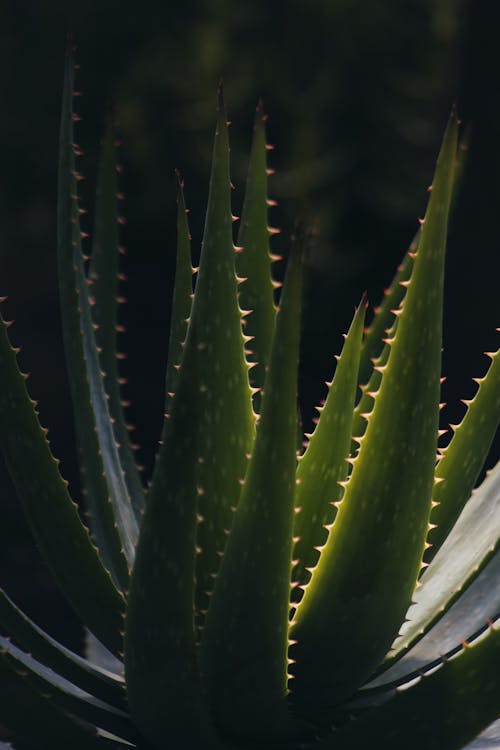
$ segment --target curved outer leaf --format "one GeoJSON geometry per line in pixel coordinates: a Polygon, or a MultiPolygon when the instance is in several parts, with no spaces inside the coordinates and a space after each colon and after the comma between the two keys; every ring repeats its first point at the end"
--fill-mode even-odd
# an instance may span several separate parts
{"type": "Polygon", "coordinates": [[[491,365],[485,377],[477,380],[479,388],[474,398],[467,402],[468,409],[461,423],[454,427],[454,435],[447,447],[441,450],[442,455],[436,468],[436,483],[434,487],[433,500],[438,503],[431,512],[431,522],[436,526],[430,529],[427,540],[432,546],[427,549],[424,559],[427,563],[432,560],[446,539],[452,527],[470,496],[473,488],[486,459],[500,420],[500,349],[495,353],[490,355],[492,359],[491,365]]]}
{"type": "Polygon", "coordinates": [[[0,316],[0,440],[8,469],[40,552],[50,567],[60,588],[80,618],[114,654],[121,652],[124,602],[103,565],[86,529],[81,522],[76,505],[69,495],[66,482],[61,477],[56,459],[52,456],[45,432],[41,427],[16,361],[15,353],[8,340],[5,323],[0,316]],[[29,472],[26,466],[29,455],[29,472]]]}
{"type": "Polygon", "coordinates": [[[374,680],[370,681],[360,693],[368,693],[373,689],[402,684],[431,669],[461,649],[463,642],[472,639],[485,628],[488,621],[494,621],[500,614],[500,551],[497,550],[471,584],[461,593],[456,601],[432,627],[401,657],[395,663],[389,662],[389,668],[374,680]]]}
{"type": "Polygon", "coordinates": [[[386,750],[422,750],[458,750],[498,717],[498,709],[500,702],[500,674],[498,667],[500,660],[500,632],[498,628],[491,627],[473,643],[432,673],[420,679],[418,683],[406,689],[399,689],[391,699],[372,709],[343,729],[327,737],[315,746],[320,750],[357,750],[362,747],[382,747],[386,750]]]}
{"type": "Polygon", "coordinates": [[[94,334],[87,283],[83,266],[75,165],[72,103],[73,93],[73,52],[68,48],[65,76],[61,125],[58,202],[58,245],[59,281],[63,326],[63,335],[80,452],[82,477],[92,518],[95,537],[101,547],[100,551],[116,582],[124,588],[128,585],[129,568],[132,564],[138,529],[125,482],[109,412],[94,334]]]}
{"type": "Polygon", "coordinates": [[[436,453],[439,410],[442,296],[446,231],[456,149],[457,127],[453,114],[443,141],[414,269],[374,408],[330,536],[295,614],[290,636],[298,641],[294,652],[296,680],[294,684],[297,704],[307,710],[317,710],[347,698],[360,683],[368,677],[383,657],[403,620],[418,576],[427,532],[436,453]]]}
{"type": "MultiPolygon", "coordinates": [[[[468,587],[492,557],[500,542],[500,462],[470,499],[452,530],[431,564],[425,571],[413,596],[413,603],[406,616],[407,620],[402,627],[389,656],[391,660],[402,654],[426,632],[436,620],[442,616],[464,589],[468,587]]],[[[494,611],[485,616],[481,626],[487,618],[496,615],[494,611]]]]}
{"type": "Polygon", "coordinates": [[[37,750],[48,748],[66,747],[75,750],[102,750],[106,748],[120,750],[127,746],[97,736],[94,728],[77,723],[71,717],[54,706],[50,699],[46,698],[35,691],[17,671],[0,656],[0,722],[15,734],[15,750],[37,750]]]}
{"type": "Polygon", "coordinates": [[[126,703],[124,679],[88,662],[59,643],[29,619],[0,588],[0,623],[14,640],[37,660],[82,689],[108,703],[123,708],[126,703]]]}
{"type": "Polygon", "coordinates": [[[130,718],[126,713],[107,704],[85,693],[16,647],[0,635],[0,659],[10,665],[40,696],[49,697],[54,706],[117,735],[127,740],[137,741],[138,734],[131,724],[130,718]]]}
{"type": "Polygon", "coordinates": [[[126,484],[135,513],[140,517],[144,504],[144,491],[130,444],[129,435],[124,415],[120,391],[120,379],[117,360],[119,254],[119,230],[117,169],[115,147],[115,135],[112,120],[109,116],[101,147],[97,183],[92,251],[89,273],[89,279],[91,283],[92,319],[96,328],[95,335],[97,345],[100,351],[100,361],[104,374],[104,384],[108,399],[109,412],[113,422],[113,431],[119,445],[118,452],[124,471],[126,484]]]}
{"type": "MultiPolygon", "coordinates": [[[[267,118],[263,113],[260,103],[256,111],[254,129],[242,215],[238,237],[238,244],[242,249],[236,260],[237,273],[248,280],[241,286],[240,303],[242,308],[252,312],[245,320],[245,333],[253,338],[249,342],[248,362],[256,363],[250,371],[250,382],[253,387],[260,389],[264,386],[265,375],[270,356],[276,313],[273,294],[273,283],[269,261],[273,259],[270,253],[268,218],[266,139],[265,122],[267,118]]],[[[260,412],[261,393],[256,392],[254,396],[254,408],[260,412]]]]}
{"type": "Polygon", "coordinates": [[[228,138],[225,111],[220,107],[216,135],[207,215],[199,275],[169,425],[165,427],[143,520],[131,586],[126,629],[126,673],[131,709],[139,726],[152,742],[163,743],[166,705],[171,736],[185,739],[187,730],[193,743],[208,733],[202,705],[195,649],[196,640],[193,625],[193,607],[204,609],[209,598],[204,592],[211,589],[232,517],[231,506],[237,504],[254,430],[254,420],[238,303],[231,228],[228,138]],[[195,575],[198,589],[194,600],[195,575]]]}
{"type": "Polygon", "coordinates": [[[177,243],[175,281],[172,304],[169,342],[166,377],[166,387],[165,412],[169,413],[179,376],[179,367],[182,355],[182,350],[186,335],[192,303],[191,303],[193,287],[192,278],[194,270],[191,264],[191,241],[182,183],[179,174],[177,174],[178,183],[177,190],[177,243]]]}
{"type": "Polygon", "coordinates": [[[310,577],[307,569],[316,565],[319,555],[318,548],[324,544],[328,536],[327,528],[333,523],[336,513],[335,503],[341,498],[342,489],[337,482],[346,480],[348,472],[347,458],[351,442],[353,409],[358,380],[358,368],[366,304],[362,301],[356,312],[340,356],[332,383],[328,384],[329,390],[325,404],[320,410],[320,419],[304,454],[300,457],[297,471],[296,512],[294,527],[295,544],[293,554],[295,564],[291,579],[299,584],[306,584],[310,577]]]}
{"type": "Polygon", "coordinates": [[[251,458],[208,613],[202,641],[202,667],[206,676],[209,698],[216,721],[223,733],[246,738],[281,738],[292,730],[286,706],[290,573],[296,464],[296,420],[297,374],[299,348],[302,262],[297,247],[292,253],[277,321],[262,403],[262,411],[251,458]]]}
{"type": "Polygon", "coordinates": [[[497,750],[500,745],[500,719],[497,720],[488,727],[470,743],[462,750],[497,750]]]}

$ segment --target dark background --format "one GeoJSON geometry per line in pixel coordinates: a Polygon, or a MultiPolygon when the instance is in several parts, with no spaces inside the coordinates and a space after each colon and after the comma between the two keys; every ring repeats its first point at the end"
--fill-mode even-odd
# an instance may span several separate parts
{"type": "MultiPolygon", "coordinates": [[[[269,222],[284,229],[273,241],[274,251],[286,250],[288,235],[295,215],[316,227],[318,237],[310,258],[301,371],[301,399],[306,427],[319,398],[355,306],[364,289],[376,305],[417,227],[417,217],[423,215],[434,162],[452,102],[456,100],[462,120],[473,125],[469,161],[450,236],[447,269],[444,368],[445,421],[458,421],[464,410],[458,399],[475,393],[470,378],[484,373],[488,362],[481,352],[497,347],[498,295],[499,122],[500,118],[495,2],[476,0],[275,0],[204,0],[179,3],[66,3],[4,2],[0,32],[0,295],[10,295],[2,314],[17,321],[11,330],[13,344],[22,345],[21,367],[31,372],[30,395],[40,400],[41,418],[76,499],[79,495],[71,411],[60,332],[56,275],[55,228],[59,115],[65,34],[72,29],[79,48],[79,113],[78,139],[85,155],[79,166],[88,179],[82,184],[83,204],[91,210],[82,227],[91,231],[92,191],[104,110],[114,100],[123,140],[121,186],[125,194],[123,241],[129,252],[124,261],[128,304],[122,312],[128,331],[121,345],[130,354],[123,367],[140,461],[149,473],[161,425],[163,385],[175,239],[174,167],[184,174],[195,252],[199,250],[207,190],[217,82],[222,76],[230,119],[235,213],[240,211],[254,108],[260,96],[269,114],[270,165],[277,170],[270,183],[270,196],[280,201],[269,222]]],[[[33,549],[9,481],[1,467],[0,583],[41,623],[70,645],[79,646],[82,632],[53,589],[49,574],[33,549]]]]}

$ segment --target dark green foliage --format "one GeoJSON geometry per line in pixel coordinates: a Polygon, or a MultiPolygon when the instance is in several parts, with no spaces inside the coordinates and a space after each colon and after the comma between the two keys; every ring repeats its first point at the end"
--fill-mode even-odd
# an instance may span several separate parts
{"type": "Polygon", "coordinates": [[[88,271],[81,250],[73,128],[73,62],[70,50],[66,66],[61,134],[59,197],[59,268],[65,344],[76,419],[83,483],[95,547],[68,492],[30,399],[2,318],[0,325],[0,444],[36,542],[81,621],[118,659],[114,674],[77,656],[40,629],[4,592],[0,592],[0,623],[13,640],[0,637],[0,718],[20,750],[63,746],[79,748],[255,748],[282,747],[288,750],[353,750],[375,746],[457,750],[498,717],[500,699],[498,610],[500,477],[498,466],[472,491],[500,417],[500,382],[497,353],[449,446],[438,454],[444,262],[449,208],[456,187],[457,121],[453,112],[444,138],[423,227],[363,341],[364,299],[355,313],[313,434],[297,454],[297,391],[304,243],[301,232],[292,242],[285,283],[276,312],[270,268],[265,121],[258,109],[239,238],[244,250],[233,245],[228,126],[220,91],[205,230],[194,296],[189,233],[181,183],[178,195],[176,286],[173,297],[163,432],[151,484],[143,490],[127,438],[116,367],[117,191],[112,129],[105,133],[98,181],[93,254],[88,271]],[[358,384],[364,391],[356,407],[358,384]]]}

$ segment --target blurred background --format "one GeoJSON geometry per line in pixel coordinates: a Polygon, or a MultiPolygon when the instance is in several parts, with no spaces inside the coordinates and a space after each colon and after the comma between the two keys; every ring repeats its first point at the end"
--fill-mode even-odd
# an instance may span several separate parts
{"type": "MultiPolygon", "coordinates": [[[[279,0],[186,0],[182,2],[129,2],[39,2],[3,2],[0,35],[0,295],[9,295],[2,314],[17,321],[11,330],[13,344],[22,345],[21,368],[31,372],[30,394],[40,401],[41,418],[76,499],[79,492],[71,410],[61,339],[56,276],[56,203],[58,132],[65,34],[71,29],[78,45],[79,122],[77,136],[85,155],[81,161],[83,205],[90,209],[82,228],[91,232],[94,178],[105,109],[114,101],[121,133],[121,187],[125,195],[123,241],[128,251],[122,267],[128,278],[123,290],[130,303],[120,312],[128,330],[121,347],[129,353],[123,367],[140,460],[148,477],[161,427],[164,373],[175,244],[175,167],[185,178],[195,256],[199,253],[207,193],[217,82],[222,76],[229,115],[235,214],[240,212],[255,103],[261,98],[269,115],[270,166],[276,170],[268,193],[280,204],[271,210],[270,223],[283,229],[273,240],[273,250],[286,252],[290,229],[296,216],[316,228],[317,238],[311,252],[305,306],[300,387],[304,424],[310,426],[312,408],[324,395],[323,381],[331,376],[334,358],[363,290],[377,304],[423,215],[437,151],[452,103],[456,100],[461,119],[473,127],[464,183],[451,229],[447,265],[444,367],[445,421],[457,421],[465,411],[458,398],[470,398],[476,389],[469,378],[484,374],[488,362],[481,352],[496,347],[499,304],[497,219],[500,204],[498,135],[500,116],[495,4],[486,0],[279,0]]],[[[72,647],[81,646],[81,628],[60,599],[29,538],[8,477],[1,466],[0,582],[35,619],[72,647]]]]}

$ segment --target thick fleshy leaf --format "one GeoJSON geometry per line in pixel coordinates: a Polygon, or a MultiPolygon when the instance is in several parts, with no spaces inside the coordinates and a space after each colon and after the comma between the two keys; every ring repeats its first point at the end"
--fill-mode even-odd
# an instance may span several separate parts
{"type": "Polygon", "coordinates": [[[79,446],[82,478],[88,506],[92,519],[92,531],[99,546],[101,555],[117,583],[124,588],[128,585],[129,568],[132,564],[138,529],[120,462],[116,441],[113,431],[94,334],[88,287],[83,265],[75,164],[72,102],[73,98],[73,52],[68,48],[65,75],[61,124],[58,202],[58,243],[59,283],[63,325],[63,336],[70,387],[74,407],[77,439],[79,446]]]}
{"type": "Polygon", "coordinates": [[[424,558],[427,563],[432,560],[446,539],[452,527],[469,498],[486,459],[500,420],[500,350],[491,355],[492,362],[485,377],[477,380],[479,387],[474,399],[466,402],[467,412],[459,425],[453,427],[454,433],[449,445],[443,449],[436,470],[436,481],[433,494],[433,500],[438,503],[431,512],[431,523],[435,526],[429,530],[427,542],[432,545],[427,550],[424,558]]]}
{"type": "Polygon", "coordinates": [[[124,712],[105,703],[81,690],[16,647],[0,635],[0,658],[4,661],[25,680],[27,684],[42,697],[49,698],[55,707],[74,715],[81,719],[115,734],[123,739],[135,741],[138,737],[138,733],[131,724],[129,716],[124,712]]]}
{"type": "MultiPolygon", "coordinates": [[[[266,370],[269,360],[274,329],[276,312],[273,295],[273,281],[271,275],[270,262],[273,258],[270,253],[269,234],[273,231],[268,225],[267,170],[265,116],[259,103],[256,112],[252,145],[242,214],[238,237],[238,245],[242,248],[236,259],[236,266],[239,276],[246,279],[240,290],[240,306],[251,313],[245,319],[245,333],[253,338],[248,342],[248,361],[254,364],[250,372],[250,382],[252,386],[259,389],[263,388],[266,370]]],[[[254,395],[254,408],[259,412],[261,395],[258,390],[254,395]]]]}
{"type": "MultiPolygon", "coordinates": [[[[405,295],[405,288],[404,284],[410,278],[421,232],[421,228],[419,228],[390,285],[384,292],[384,296],[379,306],[374,311],[374,316],[366,331],[360,358],[359,382],[363,384],[369,384],[368,391],[377,390],[380,380],[380,375],[373,370],[373,361],[382,354],[385,347],[384,341],[394,322],[394,310],[398,309],[405,295]],[[375,375],[377,388],[369,379],[375,375]]],[[[369,410],[365,397],[365,402],[362,407],[357,409],[358,414],[369,410]]],[[[359,436],[360,432],[355,428],[353,434],[359,436]]]]}
{"type": "Polygon", "coordinates": [[[491,627],[474,642],[430,674],[421,678],[410,687],[397,690],[393,697],[368,711],[344,728],[330,735],[316,745],[319,750],[357,750],[362,747],[382,747],[386,750],[422,750],[459,750],[498,717],[498,708],[500,701],[500,673],[498,669],[500,658],[500,632],[498,628],[491,627]]]}
{"type": "MultiPolygon", "coordinates": [[[[419,227],[390,285],[385,291],[379,306],[374,311],[374,316],[367,329],[363,343],[360,361],[359,380],[360,384],[368,384],[371,377],[375,376],[374,381],[369,384],[367,391],[373,391],[377,390],[380,380],[377,374],[373,369],[373,361],[381,356],[384,346],[384,339],[389,333],[394,321],[394,310],[398,309],[404,296],[405,289],[404,284],[410,277],[413,266],[414,255],[417,250],[421,232],[421,227],[419,227]]],[[[457,203],[457,197],[460,192],[467,158],[469,142],[469,133],[467,130],[462,137],[458,148],[453,180],[453,184],[450,208],[452,213],[457,203]]],[[[371,404],[365,397],[363,407],[357,410],[354,435],[359,435],[359,414],[371,410],[371,404]]]]}
{"type": "Polygon", "coordinates": [[[104,384],[108,399],[109,412],[113,422],[113,429],[118,445],[118,451],[125,475],[125,480],[136,515],[139,517],[144,505],[144,491],[130,444],[129,435],[123,411],[117,355],[117,332],[122,327],[118,325],[118,309],[120,273],[119,268],[119,241],[118,230],[120,219],[118,212],[119,195],[118,191],[115,134],[111,115],[108,119],[102,142],[97,181],[95,210],[89,278],[91,283],[92,319],[96,328],[95,335],[96,343],[99,349],[101,366],[104,372],[104,384]]]}
{"type": "Polygon", "coordinates": [[[123,626],[124,601],[103,565],[86,529],[81,522],[76,505],[69,495],[66,481],[62,479],[56,459],[52,456],[45,431],[41,426],[26,388],[25,379],[18,369],[15,352],[9,343],[5,322],[0,317],[0,441],[8,469],[39,550],[50,567],[60,588],[81,619],[113,653],[118,654],[122,648],[121,630],[123,626]],[[27,468],[27,455],[29,455],[29,472],[27,468]]]}
{"type": "Polygon", "coordinates": [[[281,739],[291,731],[291,723],[286,706],[289,603],[296,464],[296,421],[297,375],[300,330],[301,266],[300,252],[297,247],[292,253],[282,297],[262,402],[262,410],[252,455],[210,605],[202,640],[202,667],[207,681],[209,701],[222,733],[246,739],[253,738],[281,739]]]}
{"type": "Polygon", "coordinates": [[[383,369],[381,385],[332,530],[294,617],[290,636],[297,642],[292,655],[296,659],[294,693],[299,710],[321,714],[323,708],[346,699],[363,680],[367,679],[386,653],[404,618],[419,574],[428,527],[437,443],[439,408],[443,279],[447,223],[456,151],[457,119],[452,115],[443,141],[412,275],[401,310],[387,365],[383,369]]]}
{"type": "Polygon", "coordinates": [[[324,406],[320,408],[319,421],[299,462],[297,471],[296,512],[294,527],[294,535],[297,540],[294,546],[293,557],[296,562],[292,574],[292,580],[300,585],[306,584],[310,577],[307,569],[316,565],[319,555],[318,547],[324,545],[328,536],[327,528],[333,523],[336,513],[335,503],[341,499],[342,489],[338,482],[346,480],[348,473],[347,458],[349,454],[352,430],[352,417],[358,380],[358,367],[366,306],[363,301],[357,310],[342,350],[324,406]]]}
{"type": "Polygon", "coordinates": [[[120,750],[126,746],[121,743],[115,743],[102,737],[98,737],[95,728],[75,721],[71,716],[56,708],[49,698],[42,696],[27,683],[26,679],[0,656],[0,723],[14,734],[16,750],[35,750],[64,747],[76,750],[106,750],[104,748],[120,750]]]}
{"type": "Polygon", "coordinates": [[[166,378],[165,412],[169,413],[178,380],[183,345],[186,337],[187,327],[192,304],[193,281],[192,279],[194,271],[191,262],[191,240],[186,209],[182,181],[177,173],[178,182],[177,187],[177,241],[175,281],[172,304],[166,378]]]}
{"type": "MultiPolygon", "coordinates": [[[[458,520],[437,554],[420,579],[420,584],[413,594],[413,603],[407,613],[405,622],[389,656],[390,660],[403,653],[425,633],[446,611],[457,598],[471,583],[492,558],[500,543],[500,462],[475,492],[463,510],[458,520]]],[[[493,617],[497,614],[494,608],[495,595],[493,594],[490,601],[493,610],[488,612],[479,624],[480,627],[489,617],[493,617]]],[[[472,633],[464,632],[459,638],[465,638],[472,633]]]]}
{"type": "Polygon", "coordinates": [[[0,623],[12,639],[24,650],[28,652],[38,661],[87,692],[108,703],[123,708],[126,703],[124,679],[116,675],[104,670],[82,658],[65,647],[41,629],[15,605],[13,601],[0,588],[0,623]]]}
{"type": "Polygon", "coordinates": [[[497,720],[488,727],[476,738],[462,749],[464,750],[497,750],[500,745],[500,719],[497,720]]]}
{"type": "Polygon", "coordinates": [[[453,605],[447,609],[445,613],[405,654],[394,663],[389,660],[385,666],[386,671],[365,686],[367,690],[379,687],[403,684],[433,668],[460,650],[464,641],[471,640],[486,627],[486,623],[495,619],[500,614],[500,552],[498,549],[494,555],[486,564],[474,580],[459,596],[453,605]]]}
{"type": "Polygon", "coordinates": [[[196,637],[194,625],[194,607],[201,616],[207,604],[233,515],[231,508],[237,504],[254,433],[254,419],[237,295],[230,204],[229,153],[226,114],[220,105],[215,141],[206,223],[198,278],[176,390],[157,460],[142,526],[130,591],[126,631],[126,673],[131,710],[143,732],[154,742],[163,742],[166,706],[171,736],[196,742],[209,731],[204,714],[196,658],[196,637]]]}

